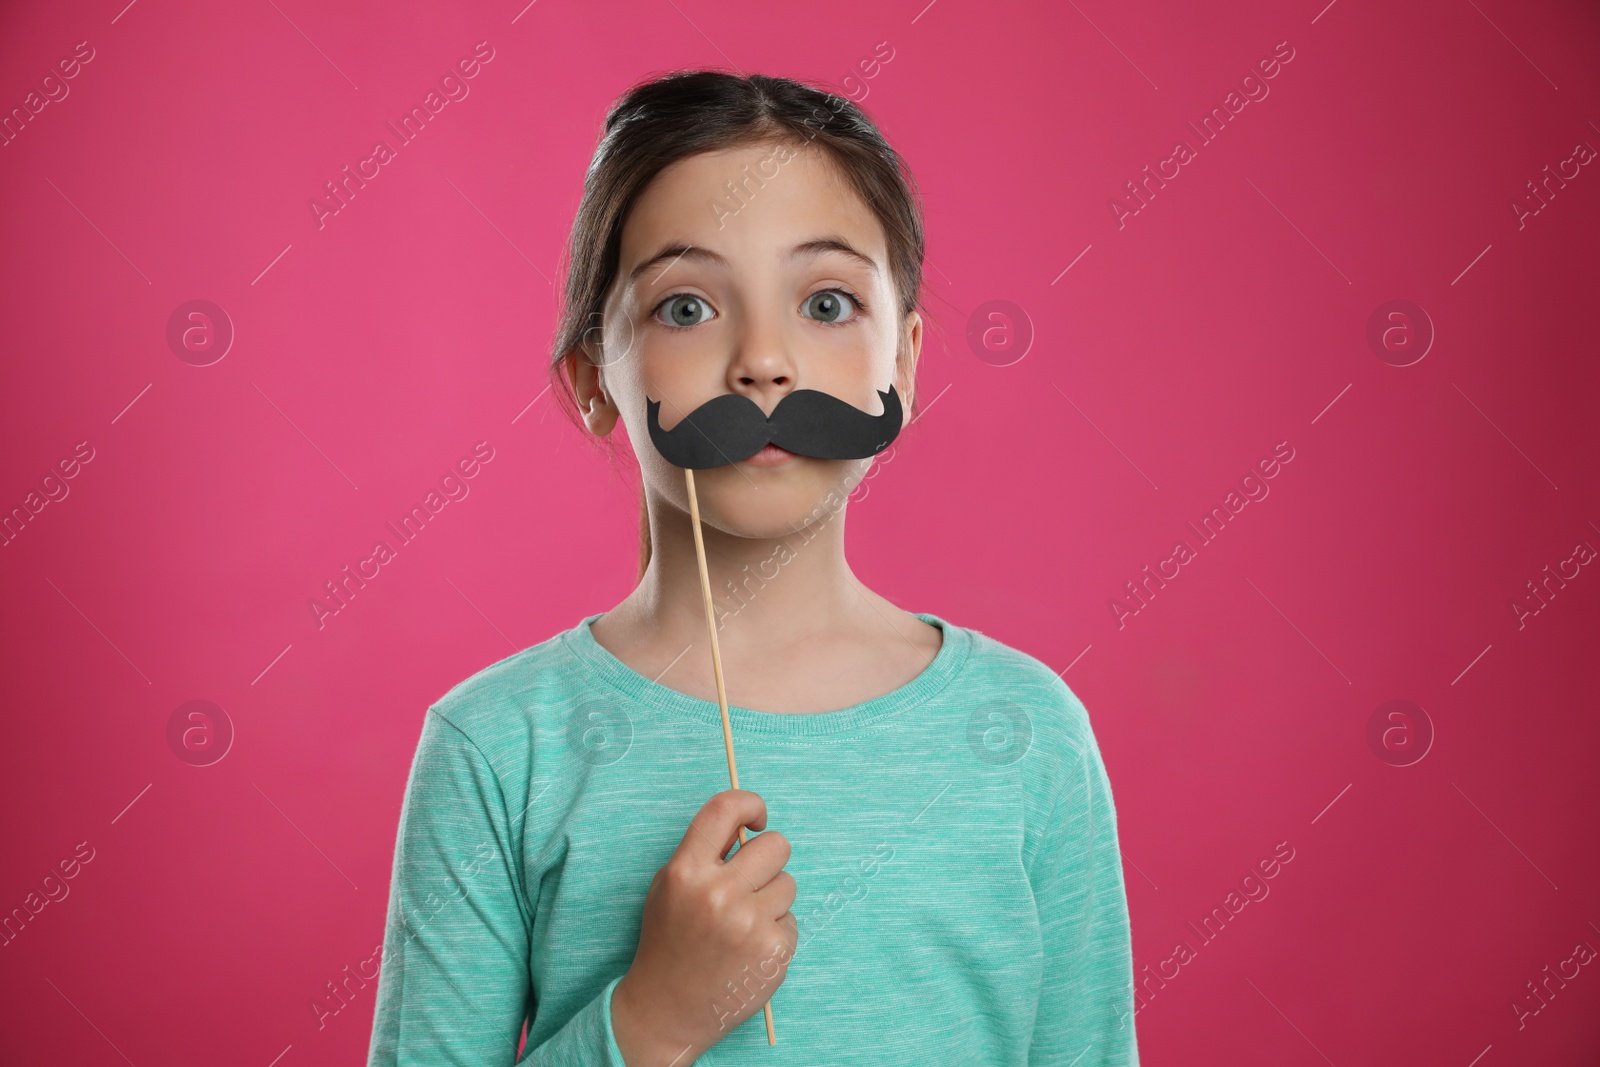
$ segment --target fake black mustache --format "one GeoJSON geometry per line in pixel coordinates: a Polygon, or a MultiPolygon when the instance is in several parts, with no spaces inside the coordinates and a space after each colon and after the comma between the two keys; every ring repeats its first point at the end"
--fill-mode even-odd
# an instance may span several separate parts
{"type": "Polygon", "coordinates": [[[668,431],[659,426],[660,401],[647,398],[647,424],[654,446],[672,465],[689,469],[707,469],[746,460],[770,443],[799,455],[825,459],[854,459],[874,456],[890,443],[902,427],[902,407],[892,382],[887,392],[877,390],[884,409],[882,415],[871,415],[830,394],[812,389],[798,389],[782,397],[769,418],[755,401],[740,393],[722,394],[700,405],[668,431]]]}

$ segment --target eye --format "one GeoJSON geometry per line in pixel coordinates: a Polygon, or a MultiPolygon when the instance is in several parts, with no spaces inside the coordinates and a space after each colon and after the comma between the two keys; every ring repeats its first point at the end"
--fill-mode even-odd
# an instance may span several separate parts
{"type": "Polygon", "coordinates": [[[703,298],[690,294],[674,294],[664,299],[657,307],[657,312],[666,307],[669,322],[676,327],[688,327],[698,325],[706,321],[714,315],[710,306],[703,298]]]}
{"type": "Polygon", "coordinates": [[[852,320],[857,311],[864,310],[865,306],[857,296],[849,291],[841,288],[834,288],[820,291],[811,295],[802,305],[803,309],[810,308],[818,321],[826,325],[841,325],[852,320]]]}

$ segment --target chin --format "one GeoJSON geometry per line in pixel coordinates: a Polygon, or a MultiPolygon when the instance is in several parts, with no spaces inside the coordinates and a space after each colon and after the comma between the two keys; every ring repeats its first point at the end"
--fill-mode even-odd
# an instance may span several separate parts
{"type": "Polygon", "coordinates": [[[729,534],[756,539],[774,539],[794,534],[812,524],[819,524],[841,516],[848,496],[846,474],[849,464],[838,461],[819,461],[802,457],[777,467],[725,468],[696,472],[696,494],[702,520],[729,534]]]}

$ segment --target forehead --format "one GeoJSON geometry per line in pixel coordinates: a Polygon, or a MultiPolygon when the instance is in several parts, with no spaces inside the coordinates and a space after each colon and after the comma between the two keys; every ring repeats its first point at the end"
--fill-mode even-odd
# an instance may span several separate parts
{"type": "Polygon", "coordinates": [[[671,240],[710,248],[732,259],[744,256],[776,256],[795,244],[826,234],[836,234],[887,267],[887,246],[881,224],[851,182],[826,151],[813,146],[787,144],[788,162],[780,162],[785,153],[774,141],[691,155],[661,170],[636,201],[622,229],[620,273],[671,240]]]}

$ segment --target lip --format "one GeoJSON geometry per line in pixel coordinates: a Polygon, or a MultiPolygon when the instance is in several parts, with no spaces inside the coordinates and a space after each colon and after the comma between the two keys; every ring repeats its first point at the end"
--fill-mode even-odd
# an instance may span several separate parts
{"type": "Polygon", "coordinates": [[[783,464],[793,459],[797,458],[797,454],[770,443],[743,462],[756,466],[774,466],[783,464]]]}

